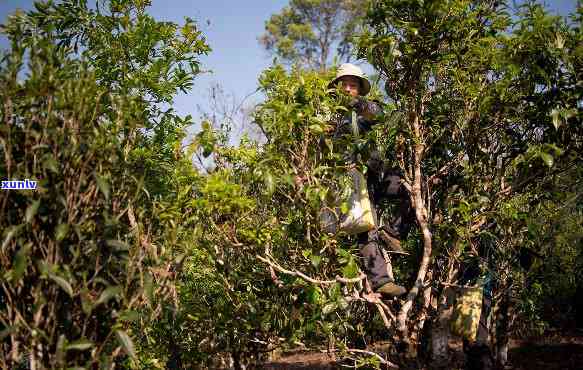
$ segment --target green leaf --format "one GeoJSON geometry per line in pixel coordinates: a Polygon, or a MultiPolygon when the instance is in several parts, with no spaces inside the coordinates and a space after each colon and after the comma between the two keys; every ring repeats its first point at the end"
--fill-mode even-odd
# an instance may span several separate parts
{"type": "Polygon", "coordinates": [[[319,300],[321,295],[321,291],[319,287],[310,286],[307,290],[306,297],[307,302],[311,304],[317,304],[319,300]]]}
{"type": "Polygon", "coordinates": [[[327,138],[324,141],[327,148],[330,152],[333,152],[333,143],[331,139],[327,138]]]}
{"type": "Polygon", "coordinates": [[[555,109],[552,110],[550,114],[552,119],[553,126],[554,126],[557,130],[560,124],[560,120],[559,116],[560,114],[559,110],[555,108],[555,109]]]}
{"type": "Polygon", "coordinates": [[[342,273],[345,278],[353,278],[357,276],[358,274],[358,267],[354,260],[351,258],[347,264],[347,265],[342,268],[342,273]]]}
{"type": "Polygon", "coordinates": [[[126,243],[119,240],[115,240],[111,239],[110,240],[106,240],[106,245],[112,248],[114,251],[119,252],[128,251],[130,247],[126,243]]]}
{"type": "Polygon", "coordinates": [[[121,330],[116,330],[116,334],[120,343],[125,350],[128,355],[133,358],[136,358],[135,347],[133,342],[129,336],[126,332],[121,330]]]}
{"type": "Polygon", "coordinates": [[[140,316],[138,312],[133,310],[129,310],[124,312],[119,316],[119,320],[121,321],[130,322],[134,322],[139,320],[140,316]]]}
{"type": "Polygon", "coordinates": [[[71,297],[73,297],[73,289],[71,285],[68,281],[61,277],[53,273],[49,273],[49,278],[55,282],[58,285],[71,297]]]}
{"type": "Polygon", "coordinates": [[[273,194],[273,193],[275,190],[275,183],[273,175],[272,176],[271,172],[266,172],[264,176],[264,180],[268,194],[273,194]]]}
{"type": "Polygon", "coordinates": [[[53,155],[49,155],[47,158],[47,159],[44,160],[43,165],[44,168],[49,170],[54,173],[57,174],[59,173],[58,164],[58,162],[51,156],[53,155]]]}
{"type": "Polygon", "coordinates": [[[23,275],[27,265],[28,257],[31,245],[27,244],[20,249],[16,254],[14,258],[12,270],[11,277],[13,281],[19,281],[23,275]]]}
{"type": "Polygon", "coordinates": [[[148,300],[150,304],[153,304],[154,297],[153,295],[154,289],[154,285],[152,276],[149,273],[145,275],[144,282],[144,293],[148,300]]]}
{"type": "Polygon", "coordinates": [[[95,303],[95,306],[106,303],[111,299],[118,295],[118,294],[122,292],[122,288],[119,286],[110,286],[103,291],[98,299],[95,303]]]}
{"type": "Polygon", "coordinates": [[[322,134],[324,131],[321,125],[315,124],[311,125],[309,127],[310,130],[318,134],[322,134]]]}
{"type": "Polygon", "coordinates": [[[339,248],[336,251],[338,255],[339,256],[340,256],[339,262],[344,263],[348,263],[349,259],[350,261],[351,255],[349,251],[339,248]]]}
{"type": "Polygon", "coordinates": [[[343,297],[340,297],[336,302],[338,308],[342,310],[346,310],[347,309],[349,305],[347,300],[343,297]]]}
{"type": "Polygon", "coordinates": [[[330,289],[329,288],[328,292],[330,299],[335,300],[337,300],[341,295],[342,297],[341,285],[338,283],[334,283],[330,289]]]}
{"type": "Polygon", "coordinates": [[[322,258],[321,256],[315,255],[312,254],[310,257],[311,264],[317,269],[319,266],[321,262],[322,258]]]}
{"type": "Polygon", "coordinates": [[[87,350],[93,347],[95,345],[90,340],[83,338],[70,343],[66,347],[67,350],[77,350],[82,351],[87,350]]]}
{"type": "Polygon", "coordinates": [[[96,173],[94,173],[95,180],[98,187],[102,194],[105,196],[106,200],[109,200],[110,192],[110,187],[109,183],[106,178],[101,176],[96,173]]]}
{"type": "Polygon", "coordinates": [[[67,236],[69,229],[69,225],[67,224],[59,224],[56,229],[55,233],[55,237],[57,241],[59,241],[63,240],[67,236]]]}
{"type": "Polygon", "coordinates": [[[479,203],[480,203],[484,204],[489,202],[491,200],[488,197],[481,195],[477,197],[478,204],[479,203]]]}
{"type": "Polygon", "coordinates": [[[40,200],[36,200],[29,206],[27,208],[25,215],[25,219],[27,223],[30,223],[36,214],[38,210],[40,204],[40,200]]]}
{"type": "Polygon", "coordinates": [[[553,166],[554,162],[554,160],[553,156],[547,153],[543,152],[541,152],[540,155],[540,157],[543,161],[549,168],[553,166]]]}
{"type": "Polygon", "coordinates": [[[340,205],[340,210],[342,214],[347,214],[349,210],[349,206],[348,202],[342,202],[340,205]]]}
{"type": "Polygon", "coordinates": [[[46,261],[42,260],[37,260],[37,267],[42,276],[50,274],[49,273],[49,266],[46,261]]]}
{"type": "Polygon", "coordinates": [[[327,315],[332,312],[336,309],[336,302],[332,302],[327,304],[322,308],[322,313],[325,315],[327,315]]]}
{"type": "Polygon", "coordinates": [[[81,307],[83,311],[86,315],[90,314],[93,308],[93,305],[91,297],[88,293],[88,292],[87,288],[83,288],[80,293],[81,303],[81,307]]]}
{"type": "Polygon", "coordinates": [[[6,236],[2,244],[2,248],[3,250],[7,247],[10,242],[20,231],[24,225],[19,225],[17,226],[13,226],[8,229],[9,230],[6,234],[6,236]]]}
{"type": "Polygon", "coordinates": [[[65,353],[66,349],[65,349],[67,342],[65,335],[61,334],[58,339],[55,353],[56,363],[60,365],[64,362],[65,353]]]}
{"type": "Polygon", "coordinates": [[[203,144],[202,147],[203,147],[203,151],[202,153],[204,158],[205,158],[209,157],[212,153],[214,149],[214,146],[209,144],[203,144]]]}

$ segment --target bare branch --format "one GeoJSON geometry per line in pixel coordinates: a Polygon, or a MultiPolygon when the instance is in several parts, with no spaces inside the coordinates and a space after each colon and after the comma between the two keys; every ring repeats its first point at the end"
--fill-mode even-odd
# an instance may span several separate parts
{"type": "MultiPolygon", "coordinates": [[[[375,357],[384,365],[386,365],[393,368],[399,369],[399,366],[387,360],[376,352],[358,349],[353,349],[347,348],[349,349],[339,350],[335,350],[335,352],[339,352],[343,351],[351,353],[357,353],[370,355],[375,357]]],[[[322,350],[322,352],[328,352],[328,350],[322,350]]]]}
{"type": "Polygon", "coordinates": [[[314,284],[323,285],[330,285],[338,282],[347,284],[348,283],[355,283],[366,279],[366,275],[362,272],[359,277],[353,278],[343,278],[337,275],[334,280],[320,280],[312,278],[301,272],[296,270],[289,270],[284,268],[278,264],[266,258],[256,255],[259,260],[267,264],[271,267],[280,272],[285,274],[299,277],[305,280],[314,284]]]}

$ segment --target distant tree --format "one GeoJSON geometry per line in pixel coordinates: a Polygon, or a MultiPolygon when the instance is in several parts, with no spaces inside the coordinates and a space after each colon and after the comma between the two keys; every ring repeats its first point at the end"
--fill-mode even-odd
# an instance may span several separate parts
{"type": "Polygon", "coordinates": [[[322,70],[326,69],[332,57],[337,55],[340,60],[350,61],[352,54],[352,38],[358,28],[359,24],[366,12],[367,0],[291,0],[289,5],[280,12],[271,16],[265,25],[265,32],[259,39],[260,44],[270,53],[281,58],[285,63],[298,63],[304,67],[322,70]]]}

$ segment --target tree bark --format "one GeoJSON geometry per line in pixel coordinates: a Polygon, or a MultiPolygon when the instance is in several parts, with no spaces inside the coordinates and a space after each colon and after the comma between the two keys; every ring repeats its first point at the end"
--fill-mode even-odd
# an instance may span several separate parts
{"type": "Polygon", "coordinates": [[[496,316],[496,339],[495,348],[496,362],[498,366],[503,367],[507,363],[508,357],[508,347],[509,341],[508,334],[509,330],[510,292],[511,281],[510,282],[503,293],[501,297],[496,316]]]}
{"type": "Polygon", "coordinates": [[[426,276],[428,272],[432,249],[432,236],[428,222],[428,213],[423,199],[422,188],[422,174],[421,165],[424,153],[425,147],[421,133],[421,129],[418,115],[416,111],[412,111],[409,115],[409,122],[415,143],[413,155],[413,173],[412,184],[404,184],[409,191],[411,200],[415,211],[416,219],[423,237],[423,252],[415,283],[409,292],[397,316],[397,329],[402,340],[409,345],[408,349],[411,354],[415,352],[414,344],[410,340],[407,326],[409,314],[413,306],[413,302],[417,297],[420,291],[425,285],[426,276]]]}
{"type": "Polygon", "coordinates": [[[438,366],[444,366],[448,364],[449,360],[449,351],[448,344],[450,336],[449,324],[453,313],[453,304],[455,297],[455,292],[453,288],[445,286],[439,298],[437,314],[437,317],[432,328],[430,341],[431,347],[431,360],[438,366]]]}
{"type": "MultiPolygon", "coordinates": [[[[418,355],[419,351],[423,351],[424,345],[422,344],[426,344],[427,338],[419,337],[424,335],[428,328],[425,327],[429,313],[433,295],[432,292],[432,288],[431,284],[425,284],[420,298],[421,300],[421,307],[415,323],[415,329],[413,333],[411,333],[411,338],[412,342],[423,348],[418,348],[415,354],[418,355]]],[[[433,276],[433,271],[430,269],[427,274],[426,279],[428,282],[432,280],[433,276]]]]}

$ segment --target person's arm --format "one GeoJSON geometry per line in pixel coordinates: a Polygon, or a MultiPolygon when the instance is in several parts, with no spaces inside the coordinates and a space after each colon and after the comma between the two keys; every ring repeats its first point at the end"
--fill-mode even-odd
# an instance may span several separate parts
{"type": "Polygon", "coordinates": [[[352,106],[356,111],[358,115],[358,122],[359,128],[362,132],[366,132],[370,130],[375,124],[379,123],[378,117],[383,113],[383,109],[380,103],[373,101],[366,100],[365,98],[360,97],[355,99],[352,106]]]}
{"type": "Polygon", "coordinates": [[[369,101],[363,98],[359,98],[355,106],[357,113],[363,117],[364,119],[378,123],[377,119],[379,115],[383,113],[383,109],[379,103],[374,101],[369,101]]]}

